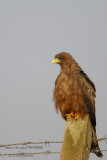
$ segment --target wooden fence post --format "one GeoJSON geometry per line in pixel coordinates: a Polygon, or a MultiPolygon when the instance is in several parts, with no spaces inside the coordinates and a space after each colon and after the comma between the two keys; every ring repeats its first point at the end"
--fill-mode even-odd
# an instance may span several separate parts
{"type": "Polygon", "coordinates": [[[90,149],[92,140],[92,125],[90,121],[89,115],[87,115],[83,118],[79,117],[77,121],[75,118],[70,117],[66,122],[64,134],[62,147],[60,156],[60,160],[89,160],[90,153],[90,149]]]}

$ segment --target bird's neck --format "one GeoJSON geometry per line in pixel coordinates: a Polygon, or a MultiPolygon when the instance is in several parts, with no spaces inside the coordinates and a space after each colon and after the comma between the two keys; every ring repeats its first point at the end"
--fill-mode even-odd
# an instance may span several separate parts
{"type": "Polygon", "coordinates": [[[73,72],[71,70],[71,66],[69,65],[62,65],[61,68],[61,73],[71,74],[69,73],[73,72]]]}
{"type": "Polygon", "coordinates": [[[61,65],[61,73],[69,74],[69,75],[75,72],[81,71],[81,69],[76,63],[72,64],[72,67],[71,64],[63,65],[61,65]]]}

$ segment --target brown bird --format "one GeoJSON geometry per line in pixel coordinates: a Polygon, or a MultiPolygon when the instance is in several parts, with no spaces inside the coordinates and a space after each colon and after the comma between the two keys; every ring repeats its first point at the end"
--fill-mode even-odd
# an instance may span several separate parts
{"type": "Polygon", "coordinates": [[[61,52],[55,56],[52,62],[53,64],[56,63],[60,65],[61,69],[60,73],[57,78],[55,82],[55,86],[53,94],[53,98],[57,112],[60,110],[62,116],[65,120],[71,116],[77,119],[78,119],[79,116],[83,117],[84,115],[89,114],[91,122],[93,126],[93,138],[92,142],[91,149],[99,158],[103,157],[98,144],[96,133],[96,124],[95,105],[96,90],[94,84],[84,72],[74,59],[70,54],[65,52],[61,52]]]}

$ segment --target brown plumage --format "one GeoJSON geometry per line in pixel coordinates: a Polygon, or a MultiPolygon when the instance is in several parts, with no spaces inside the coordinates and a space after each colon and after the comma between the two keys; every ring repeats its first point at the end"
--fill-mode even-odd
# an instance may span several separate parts
{"type": "Polygon", "coordinates": [[[81,68],[75,61],[73,57],[68,53],[64,52],[60,52],[62,53],[57,54],[52,62],[53,63],[57,63],[61,66],[61,70],[55,82],[55,86],[53,96],[54,101],[57,112],[60,110],[62,116],[66,121],[66,114],[70,114],[72,112],[74,115],[77,114],[81,115],[82,118],[85,114],[89,114],[90,118],[91,121],[94,129],[93,130],[93,139],[92,143],[91,148],[95,154],[99,157],[101,157],[103,156],[99,148],[96,133],[96,128],[95,130],[96,125],[95,106],[95,101],[96,91],[95,86],[94,84],[84,72],[81,68]]]}

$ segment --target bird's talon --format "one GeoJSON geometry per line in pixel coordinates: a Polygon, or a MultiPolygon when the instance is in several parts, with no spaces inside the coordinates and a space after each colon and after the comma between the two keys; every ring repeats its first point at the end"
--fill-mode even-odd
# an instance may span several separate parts
{"type": "Polygon", "coordinates": [[[66,114],[66,115],[67,120],[70,116],[74,117],[74,113],[72,112],[68,114],[66,114]]]}
{"type": "Polygon", "coordinates": [[[74,115],[76,120],[78,120],[78,119],[80,115],[81,114],[77,113],[74,115]]]}

